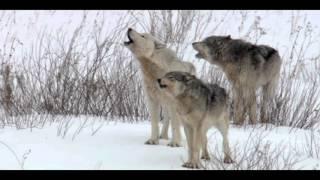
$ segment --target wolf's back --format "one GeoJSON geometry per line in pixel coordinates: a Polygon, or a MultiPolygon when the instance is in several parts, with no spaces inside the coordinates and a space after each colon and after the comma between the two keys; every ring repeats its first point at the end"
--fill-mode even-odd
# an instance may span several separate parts
{"type": "Polygon", "coordinates": [[[269,46],[265,45],[260,45],[256,46],[256,48],[259,54],[261,54],[265,60],[271,59],[269,58],[272,56],[278,54],[278,51],[275,49],[269,46]]]}

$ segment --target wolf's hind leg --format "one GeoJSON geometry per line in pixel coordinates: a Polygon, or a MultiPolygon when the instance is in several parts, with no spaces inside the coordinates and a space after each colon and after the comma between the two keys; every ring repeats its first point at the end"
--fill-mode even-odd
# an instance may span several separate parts
{"type": "Polygon", "coordinates": [[[278,84],[279,78],[280,77],[276,76],[273,81],[269,82],[269,83],[262,87],[263,98],[262,103],[260,114],[261,118],[261,122],[264,123],[268,123],[270,120],[270,113],[267,111],[270,110],[273,97],[274,97],[276,88],[278,84]]]}
{"type": "Polygon", "coordinates": [[[244,123],[245,119],[246,108],[245,107],[245,102],[242,93],[239,92],[234,90],[233,96],[234,102],[234,109],[235,107],[234,114],[234,123],[237,125],[242,125],[244,123]]]}
{"type": "Polygon", "coordinates": [[[228,137],[229,123],[229,115],[227,113],[223,113],[225,114],[221,117],[224,118],[220,122],[217,127],[221,134],[223,138],[223,143],[224,159],[224,163],[232,163],[234,162],[231,157],[231,153],[230,150],[228,137]]]}
{"type": "Polygon", "coordinates": [[[252,124],[256,124],[257,122],[257,106],[255,90],[253,89],[249,91],[249,95],[247,101],[248,104],[247,105],[249,112],[249,123],[252,124]]]}

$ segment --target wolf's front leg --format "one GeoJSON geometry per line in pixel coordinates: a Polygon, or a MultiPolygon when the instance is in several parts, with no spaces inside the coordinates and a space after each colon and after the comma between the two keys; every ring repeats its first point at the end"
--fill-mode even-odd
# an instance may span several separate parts
{"type": "Polygon", "coordinates": [[[200,157],[201,139],[201,130],[196,127],[191,127],[191,129],[192,129],[190,134],[191,140],[190,139],[191,149],[191,160],[183,164],[183,168],[184,167],[195,169],[199,169],[202,166],[200,162],[200,157]]]}
{"type": "Polygon", "coordinates": [[[159,130],[160,112],[160,106],[158,102],[157,102],[153,99],[149,98],[148,101],[148,106],[151,117],[151,138],[144,143],[150,145],[155,145],[159,144],[159,130]]]}
{"type": "Polygon", "coordinates": [[[201,139],[202,149],[201,159],[208,160],[210,160],[210,158],[207,145],[207,128],[203,128],[201,135],[201,139]]]}
{"type": "Polygon", "coordinates": [[[162,107],[163,119],[163,124],[160,136],[160,139],[169,139],[168,136],[168,132],[170,119],[168,111],[168,109],[164,107],[162,107]]]}
{"type": "Polygon", "coordinates": [[[181,124],[179,117],[176,112],[173,108],[170,108],[170,115],[172,135],[172,139],[168,146],[175,147],[181,147],[181,132],[180,128],[181,124]]]}
{"type": "Polygon", "coordinates": [[[192,157],[192,149],[191,151],[192,147],[192,131],[191,127],[187,125],[184,122],[184,131],[186,136],[187,146],[188,154],[188,158],[187,162],[190,162],[192,157]]]}

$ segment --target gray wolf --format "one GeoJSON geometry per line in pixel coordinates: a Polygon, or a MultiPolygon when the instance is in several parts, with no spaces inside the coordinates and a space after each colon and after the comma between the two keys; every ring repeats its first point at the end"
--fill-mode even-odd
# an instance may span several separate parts
{"type": "Polygon", "coordinates": [[[174,147],[181,146],[181,141],[180,122],[176,113],[171,106],[171,98],[167,97],[160,89],[156,80],[161,77],[166,73],[170,71],[176,70],[188,72],[195,74],[195,68],[191,63],[180,60],[175,53],[164,44],[148,33],[139,33],[133,29],[129,28],[127,32],[128,41],[124,42],[124,46],[128,48],[132,52],[139,63],[142,71],[144,91],[146,95],[147,106],[151,117],[151,135],[150,139],[146,141],[146,144],[159,144],[159,138],[168,139],[168,131],[169,121],[171,122],[173,139],[168,145],[174,147]],[[162,108],[164,117],[164,123],[160,137],[159,134],[159,125],[161,108],[162,108]]]}
{"type": "Polygon", "coordinates": [[[210,159],[207,147],[207,132],[210,127],[215,126],[219,131],[223,137],[224,161],[226,163],[231,163],[234,161],[231,159],[228,138],[229,118],[227,102],[227,95],[225,89],[220,87],[216,84],[207,84],[198,79],[193,75],[186,72],[173,71],[168,73],[163,77],[158,80],[159,87],[170,96],[174,99],[174,106],[176,110],[182,118],[188,146],[188,161],[182,165],[183,167],[194,168],[201,168],[200,157],[200,151],[202,147],[201,158],[208,160],[210,159]]]}
{"type": "Polygon", "coordinates": [[[256,108],[257,110],[256,95],[256,90],[262,86],[263,99],[261,109],[261,122],[265,123],[270,120],[269,113],[267,113],[267,107],[272,102],[279,79],[282,61],[277,50],[267,45],[256,45],[240,39],[233,39],[229,36],[210,36],[201,41],[192,43],[193,48],[197,51],[196,57],[203,59],[212,64],[216,65],[222,69],[232,86],[233,92],[233,98],[235,110],[234,116],[235,114],[234,123],[240,125],[245,121],[245,113],[249,112],[249,123],[255,124],[257,121],[256,108]]]}

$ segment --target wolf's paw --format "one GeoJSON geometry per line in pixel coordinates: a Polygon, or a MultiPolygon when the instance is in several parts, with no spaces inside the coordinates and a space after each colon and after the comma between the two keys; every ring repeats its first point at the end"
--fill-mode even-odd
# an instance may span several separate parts
{"type": "Polygon", "coordinates": [[[201,165],[199,162],[187,162],[183,164],[182,167],[194,169],[200,169],[201,165]]]}
{"type": "Polygon", "coordinates": [[[249,124],[252,125],[258,124],[257,123],[257,121],[255,120],[249,120],[249,124]]]}
{"type": "Polygon", "coordinates": [[[238,126],[242,126],[244,123],[240,121],[237,121],[233,123],[234,125],[238,126]]]}
{"type": "Polygon", "coordinates": [[[207,154],[203,154],[201,157],[201,159],[206,160],[210,160],[211,159],[209,155],[207,154]]]}
{"type": "Polygon", "coordinates": [[[168,146],[173,147],[182,147],[181,143],[177,142],[171,142],[167,144],[168,146]]]}
{"type": "Polygon", "coordinates": [[[163,134],[159,136],[160,139],[164,139],[168,140],[169,138],[167,134],[163,134]]]}
{"type": "Polygon", "coordinates": [[[234,161],[230,158],[232,157],[226,156],[224,159],[224,163],[229,164],[234,163],[234,161]]]}
{"type": "Polygon", "coordinates": [[[148,145],[158,145],[159,144],[159,140],[157,139],[150,139],[146,141],[145,144],[148,145]]]}
{"type": "Polygon", "coordinates": [[[266,118],[261,118],[261,123],[268,123],[270,121],[266,118]]]}

